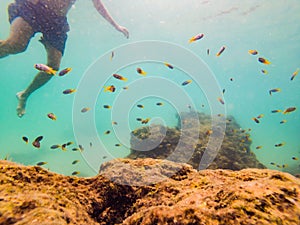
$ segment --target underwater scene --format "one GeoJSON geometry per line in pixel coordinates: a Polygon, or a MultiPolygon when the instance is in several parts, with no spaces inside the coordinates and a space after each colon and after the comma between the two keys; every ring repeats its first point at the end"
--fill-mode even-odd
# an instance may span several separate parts
{"type": "MultiPolygon", "coordinates": [[[[197,169],[209,141],[217,137],[215,152],[206,167],[238,170],[244,168],[267,168],[300,175],[300,77],[299,73],[300,67],[300,2],[296,0],[283,1],[195,0],[145,0],[139,1],[103,0],[103,3],[114,20],[129,30],[129,38],[117,30],[97,12],[92,1],[81,0],[72,5],[67,15],[70,28],[60,68],[46,68],[47,56],[44,45],[39,42],[42,33],[36,33],[31,39],[26,51],[6,56],[0,41],[0,87],[2,91],[0,113],[1,135],[0,158],[27,165],[38,165],[60,174],[90,177],[97,174],[101,164],[116,158],[168,158],[178,145],[186,153],[178,162],[187,162],[197,169]],[[26,113],[19,117],[17,113],[18,99],[17,94],[28,86],[39,70],[52,77],[47,83],[30,95],[26,104],[26,113]],[[182,136],[181,130],[185,130],[186,134],[182,136]],[[138,143],[146,139],[151,141],[138,143]]],[[[10,34],[8,4],[21,1],[0,0],[0,40],[5,40],[10,34]]]]}

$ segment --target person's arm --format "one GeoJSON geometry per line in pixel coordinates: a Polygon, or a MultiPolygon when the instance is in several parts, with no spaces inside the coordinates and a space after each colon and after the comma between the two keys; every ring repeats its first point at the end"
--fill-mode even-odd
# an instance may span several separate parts
{"type": "Polygon", "coordinates": [[[127,38],[129,37],[129,33],[127,29],[125,27],[121,26],[114,21],[114,20],[107,10],[103,4],[101,0],[93,0],[94,6],[103,18],[104,18],[114,27],[119,31],[123,33],[127,38]]]}

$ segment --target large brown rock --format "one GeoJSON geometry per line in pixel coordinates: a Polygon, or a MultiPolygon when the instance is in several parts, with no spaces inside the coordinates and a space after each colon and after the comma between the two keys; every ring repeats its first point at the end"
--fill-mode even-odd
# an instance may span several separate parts
{"type": "Polygon", "coordinates": [[[100,167],[100,175],[90,178],[81,178],[59,175],[38,167],[23,166],[5,161],[0,161],[0,224],[82,224],[196,224],[227,224],[254,224],[277,224],[300,225],[300,180],[290,174],[264,169],[245,169],[240,171],[220,170],[210,170],[196,171],[190,165],[152,159],[121,159],[108,162],[100,167]],[[129,186],[135,182],[136,186],[129,186]]]}
{"type": "Polygon", "coordinates": [[[213,161],[209,164],[208,169],[224,169],[239,170],[249,168],[266,168],[263,164],[258,161],[255,155],[250,149],[252,141],[250,136],[251,130],[240,129],[241,127],[232,116],[227,116],[226,120],[222,114],[213,118],[217,121],[216,126],[212,130],[212,116],[202,113],[190,112],[183,112],[178,119],[178,123],[176,127],[165,127],[161,125],[144,126],[132,131],[131,146],[131,152],[127,157],[132,159],[141,158],[170,159],[170,157],[178,147],[178,143],[180,139],[180,149],[176,155],[172,160],[176,162],[185,162],[193,166],[194,170],[199,168],[199,164],[205,151],[212,132],[223,141],[213,161]],[[149,151],[145,151],[145,145],[154,145],[151,143],[161,143],[149,151]],[[189,150],[192,152],[191,156],[186,160],[186,154],[189,150]],[[222,120],[227,125],[223,131],[222,120]],[[184,123],[184,137],[181,127],[182,129],[181,123],[184,123]],[[190,144],[196,140],[195,145],[190,144]],[[198,115],[199,120],[194,114],[198,115]]]}

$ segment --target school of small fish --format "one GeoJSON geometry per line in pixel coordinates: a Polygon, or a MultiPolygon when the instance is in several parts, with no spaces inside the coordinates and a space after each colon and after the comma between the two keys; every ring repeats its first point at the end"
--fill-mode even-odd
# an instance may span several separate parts
{"type": "MultiPolygon", "coordinates": [[[[281,113],[284,115],[289,114],[297,110],[295,106],[292,106],[284,109],[275,109],[271,110],[272,115],[273,114],[277,113],[281,113]]],[[[271,63],[269,60],[264,57],[258,57],[258,62],[259,62],[266,65],[270,65],[271,63]]],[[[281,92],[281,88],[280,88],[276,87],[278,88],[273,88],[267,91],[271,97],[275,93],[281,92]]],[[[261,120],[259,120],[265,116],[262,114],[260,114],[260,115],[256,117],[252,117],[252,119],[255,123],[259,124],[261,120]]],[[[275,166],[278,168],[284,168],[288,167],[288,164],[286,164],[280,165],[274,162],[270,162],[270,165],[275,166]]],[[[285,146],[286,143],[285,142],[281,142],[279,143],[275,143],[274,146],[275,148],[279,148],[285,146]]],[[[290,79],[292,82],[297,75],[299,71],[298,67],[295,72],[294,71],[290,79]]],[[[258,55],[258,51],[256,50],[250,49],[252,50],[248,50],[248,53],[252,55],[258,55]]],[[[288,120],[287,119],[283,119],[278,123],[280,124],[284,124],[288,122],[288,120]]],[[[261,69],[261,72],[264,74],[268,74],[268,71],[265,69],[261,69]]],[[[263,148],[263,146],[256,146],[256,148],[257,150],[263,148]]],[[[298,160],[298,158],[294,156],[290,158],[293,160],[298,160]]]]}
{"type": "MultiPolygon", "coordinates": [[[[57,71],[47,65],[41,64],[35,64],[34,67],[41,72],[51,75],[56,76],[57,72],[59,77],[63,77],[73,69],[68,67],[60,71],[57,71]]],[[[286,116],[296,111],[296,106],[290,106],[282,109],[271,109],[269,114],[281,113],[286,116]]],[[[50,146],[51,150],[61,149],[63,151],[67,151],[69,146],[74,145],[72,141],[58,144],[57,143],[50,146]]],[[[32,146],[37,149],[41,149],[41,143],[44,138],[42,135],[37,137],[32,140],[32,146]]],[[[116,93],[117,87],[113,84],[100,88],[105,93],[116,93]]],[[[205,36],[202,32],[188,39],[188,43],[192,43],[200,41],[205,36]]],[[[123,74],[115,74],[111,74],[115,81],[128,82],[128,76],[123,76],[123,74]]],[[[278,95],[282,91],[280,87],[275,87],[265,91],[270,95],[268,96],[273,96],[278,95]]],[[[243,146],[243,143],[251,140],[250,135],[245,132],[251,132],[251,128],[238,131],[246,134],[244,138],[239,145],[243,146]]],[[[263,122],[265,116],[263,113],[250,118],[258,125],[263,122]]],[[[268,67],[271,63],[266,57],[259,56],[256,61],[268,67]]],[[[226,90],[224,88],[216,100],[222,105],[225,105],[224,95],[226,90]]],[[[185,88],[189,87],[194,80],[190,79],[189,80],[185,80],[178,84],[185,88]]],[[[150,122],[151,118],[147,117],[148,118],[136,118],[136,121],[140,122],[140,124],[145,125],[150,122]]],[[[80,144],[77,146],[70,147],[73,152],[80,152],[84,151],[84,147],[80,144]]],[[[138,75],[145,76],[149,73],[140,67],[136,67],[136,72],[138,75]]],[[[68,95],[77,91],[73,88],[68,88],[62,91],[63,94],[68,95]]],[[[224,44],[216,54],[216,57],[220,57],[227,48],[224,44]]],[[[49,112],[47,116],[50,120],[55,121],[57,120],[57,116],[53,112],[49,112]]],[[[299,68],[297,68],[291,75],[289,79],[293,81],[299,73],[299,68]]],[[[283,141],[282,142],[274,143],[274,148],[281,148],[287,144],[283,141]]],[[[247,52],[253,56],[258,56],[259,52],[255,49],[251,49],[247,52]]],[[[270,162],[270,164],[279,168],[286,168],[288,164],[279,165],[274,162],[270,162]]],[[[83,106],[80,113],[86,113],[92,109],[87,106],[83,106]]],[[[168,69],[173,70],[174,66],[167,62],[162,62],[168,69]]],[[[37,166],[49,165],[47,161],[41,161],[36,163],[37,166]]],[[[101,106],[105,109],[111,109],[113,105],[105,104],[101,106]]],[[[136,104],[136,107],[142,110],[145,108],[145,104],[136,104]]],[[[29,138],[25,136],[22,136],[22,140],[27,144],[29,143],[29,138]]],[[[110,55],[110,61],[112,61],[116,55],[116,54],[113,50],[110,55]]],[[[75,159],[69,164],[74,165],[79,163],[80,159],[75,159]]],[[[265,69],[261,69],[260,72],[268,76],[269,72],[265,69]]],[[[80,171],[75,170],[70,174],[74,176],[80,174],[80,171]]],[[[284,124],[288,122],[286,118],[279,121],[279,124],[284,124]]],[[[108,129],[102,134],[107,135],[111,134],[112,130],[108,129]]],[[[165,102],[156,102],[155,106],[163,106],[165,102]]],[[[259,145],[254,148],[258,150],[263,149],[263,146],[259,145]]],[[[210,135],[214,132],[211,130],[207,130],[206,135],[210,135]]],[[[298,157],[292,155],[291,160],[298,160],[298,157]]],[[[120,147],[123,145],[117,142],[114,147],[120,147]]],[[[211,54],[208,47],[206,50],[207,55],[211,54]]],[[[111,125],[118,125],[117,121],[113,121],[111,125]]],[[[128,90],[128,86],[124,86],[122,90],[128,90]]],[[[229,81],[235,81],[232,76],[229,81]]],[[[90,149],[94,145],[90,142],[90,149]]],[[[244,151],[248,152],[249,150],[245,148],[244,151]]],[[[232,130],[232,132],[238,132],[237,130],[232,130]]],[[[231,122],[229,118],[226,122],[231,122]]],[[[103,156],[104,160],[108,156],[103,156]]],[[[220,117],[224,115],[219,114],[220,117]]]]}

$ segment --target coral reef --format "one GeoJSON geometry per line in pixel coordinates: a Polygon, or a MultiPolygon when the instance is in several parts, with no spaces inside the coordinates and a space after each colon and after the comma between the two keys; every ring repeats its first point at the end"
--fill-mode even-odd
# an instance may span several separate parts
{"type": "Polygon", "coordinates": [[[219,224],[243,224],[252,225],[256,224],[267,225],[277,224],[296,225],[300,224],[300,180],[290,174],[264,169],[246,169],[238,171],[220,170],[195,170],[189,165],[176,163],[168,161],[148,158],[135,160],[127,159],[113,160],[102,165],[98,176],[90,178],[82,178],[59,175],[48,171],[40,167],[23,166],[5,161],[0,161],[0,224],[37,224],[42,225],[81,224],[122,224],[126,225],[141,224],[145,225],[156,224],[204,224],[208,225],[219,224]],[[150,180],[152,184],[145,185],[150,180]],[[135,182],[136,186],[131,186],[135,182]]]}
{"type": "MultiPolygon", "coordinates": [[[[176,157],[172,156],[172,161],[179,162],[186,162],[191,165],[197,170],[203,154],[206,149],[209,138],[210,135],[214,134],[214,138],[218,137],[223,138],[221,126],[217,122],[216,127],[212,128],[211,121],[211,116],[203,113],[198,113],[199,120],[195,122],[195,116],[191,116],[191,112],[184,112],[178,118],[178,124],[176,128],[165,127],[160,125],[155,125],[142,127],[132,131],[131,146],[131,152],[127,157],[132,159],[149,157],[157,159],[166,159],[170,160],[170,157],[178,147],[179,139],[180,141],[181,150],[176,151],[176,157]],[[162,139],[161,144],[148,151],[140,151],[140,149],[145,149],[145,145],[149,144],[157,142],[162,139]],[[185,135],[183,136],[180,128],[183,122],[184,123],[185,129],[185,135]],[[190,156],[186,161],[186,150],[194,152],[190,156]],[[191,145],[193,139],[197,140],[195,144],[191,145]]],[[[216,156],[214,161],[209,165],[208,169],[224,169],[239,170],[247,168],[267,168],[257,160],[255,154],[250,150],[251,140],[249,130],[242,130],[238,124],[232,116],[229,116],[226,120],[226,126],[224,138],[221,147],[216,156]]],[[[218,115],[215,120],[225,120],[222,115],[218,115]]]]}

